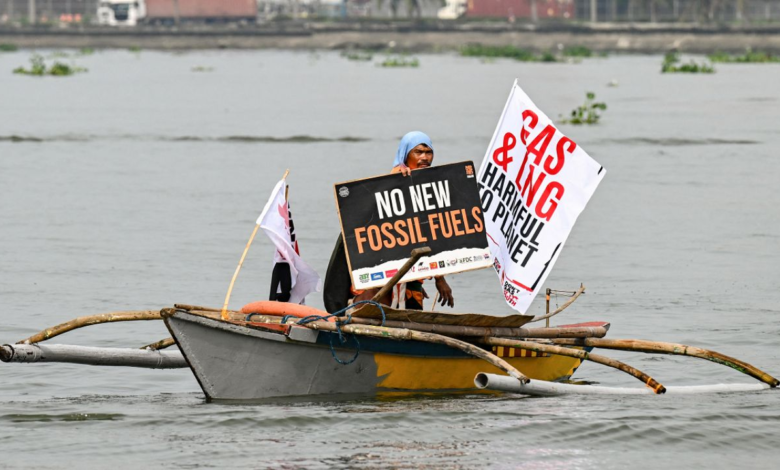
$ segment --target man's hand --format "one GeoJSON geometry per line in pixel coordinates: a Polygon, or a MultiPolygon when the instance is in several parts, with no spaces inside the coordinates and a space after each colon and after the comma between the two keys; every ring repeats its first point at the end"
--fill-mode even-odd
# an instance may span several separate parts
{"type": "Polygon", "coordinates": [[[440,277],[435,277],[435,284],[438,291],[440,297],[439,301],[442,306],[448,305],[450,307],[454,307],[454,298],[452,294],[452,290],[443,276],[438,276],[440,277]]]}
{"type": "Polygon", "coordinates": [[[405,165],[401,165],[394,167],[391,172],[391,174],[394,173],[401,173],[404,177],[412,175],[411,174],[411,168],[405,165]]]}

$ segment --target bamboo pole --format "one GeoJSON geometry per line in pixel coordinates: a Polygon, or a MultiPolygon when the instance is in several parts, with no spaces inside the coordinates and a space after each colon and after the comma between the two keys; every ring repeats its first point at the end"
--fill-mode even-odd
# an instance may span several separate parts
{"type": "MultiPolygon", "coordinates": [[[[607,333],[607,329],[603,327],[583,327],[561,328],[488,327],[445,325],[396,320],[380,320],[353,316],[350,323],[377,326],[385,326],[393,328],[401,328],[452,336],[489,337],[534,338],[565,338],[604,337],[607,333]]],[[[263,323],[280,323],[282,317],[267,315],[252,315],[252,322],[263,323]]],[[[193,311],[192,313],[201,314],[206,313],[193,311]]]]}
{"type": "Polygon", "coordinates": [[[488,351],[472,344],[453,338],[436,334],[400,328],[392,328],[363,325],[339,325],[335,323],[324,321],[315,321],[301,325],[312,329],[337,332],[340,327],[342,332],[356,335],[383,338],[390,338],[398,340],[412,340],[445,345],[462,351],[468,354],[484,360],[510,375],[522,383],[526,383],[530,380],[519,371],[507,362],[488,351]]]}
{"type": "MultiPolygon", "coordinates": [[[[232,278],[226,295],[221,314],[223,320],[228,320],[227,309],[234,284],[240,271],[247,254],[252,243],[260,226],[258,222],[255,226],[249,239],[232,278]]],[[[289,169],[283,174],[282,180],[285,180],[289,173],[289,169]]]]}
{"type": "Polygon", "coordinates": [[[87,326],[104,323],[114,322],[133,321],[160,320],[161,316],[160,311],[154,311],[147,310],[143,311],[123,311],[80,317],[44,330],[28,338],[18,342],[17,344],[31,344],[41,342],[70,331],[87,326]]]}
{"type": "Polygon", "coordinates": [[[156,342],[146,345],[139,349],[146,350],[158,350],[165,349],[177,343],[173,338],[166,338],[156,342]]]}
{"type": "Polygon", "coordinates": [[[400,280],[414,265],[419,259],[421,257],[430,253],[431,249],[425,246],[420,248],[412,249],[410,257],[392,278],[383,286],[380,289],[372,299],[373,301],[378,302],[391,291],[400,280]]]}
{"type": "Polygon", "coordinates": [[[568,307],[581,295],[585,292],[585,286],[581,284],[581,287],[575,292],[573,296],[557,309],[550,313],[546,313],[545,315],[535,316],[529,323],[538,321],[550,318],[560,313],[568,307]]]}
{"type": "Polygon", "coordinates": [[[526,350],[556,355],[577,358],[583,360],[587,360],[620,370],[636,378],[652,389],[657,394],[663,394],[667,390],[664,386],[645,373],[625,363],[603,356],[582,350],[542,344],[534,342],[502,338],[489,338],[481,340],[486,344],[493,346],[511,347],[526,350]]]}
{"type": "Polygon", "coordinates": [[[603,339],[584,338],[580,339],[556,339],[551,342],[561,345],[571,345],[595,347],[599,348],[647,353],[652,353],[689,356],[698,358],[724,365],[750,376],[769,385],[774,388],[780,385],[780,381],[759,369],[738,359],[710,350],[681,344],[651,341],[626,339],[603,339]]]}

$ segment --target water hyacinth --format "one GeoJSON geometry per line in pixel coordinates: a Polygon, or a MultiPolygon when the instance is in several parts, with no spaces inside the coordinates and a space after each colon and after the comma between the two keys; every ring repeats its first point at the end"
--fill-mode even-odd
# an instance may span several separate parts
{"type": "Polygon", "coordinates": [[[600,111],[604,111],[607,109],[607,105],[602,102],[595,102],[595,93],[591,92],[587,92],[584,104],[579,106],[571,111],[569,118],[561,119],[560,123],[577,125],[584,124],[597,124],[601,118],[600,111]]]}
{"type": "Polygon", "coordinates": [[[13,70],[14,74],[33,76],[69,76],[78,73],[87,72],[86,68],[70,65],[60,62],[56,62],[50,67],[48,68],[42,55],[35,54],[30,58],[31,68],[27,69],[21,66],[13,70]]]}
{"type": "Polygon", "coordinates": [[[672,51],[665,54],[664,60],[662,64],[662,73],[714,73],[715,71],[711,65],[704,63],[699,64],[692,60],[687,63],[680,63],[679,53],[675,51],[672,51]]]}

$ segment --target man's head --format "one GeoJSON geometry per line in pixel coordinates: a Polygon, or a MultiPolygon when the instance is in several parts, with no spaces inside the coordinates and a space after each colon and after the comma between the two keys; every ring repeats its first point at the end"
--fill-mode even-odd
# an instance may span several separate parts
{"type": "Polygon", "coordinates": [[[431,139],[424,133],[417,131],[413,131],[408,133],[402,138],[398,148],[393,166],[396,167],[405,165],[412,169],[423,168],[429,167],[432,163],[434,151],[431,139]]]}
{"type": "Polygon", "coordinates": [[[431,166],[433,158],[434,157],[432,148],[425,144],[419,144],[410,150],[407,155],[406,164],[410,169],[426,168],[431,166]]]}

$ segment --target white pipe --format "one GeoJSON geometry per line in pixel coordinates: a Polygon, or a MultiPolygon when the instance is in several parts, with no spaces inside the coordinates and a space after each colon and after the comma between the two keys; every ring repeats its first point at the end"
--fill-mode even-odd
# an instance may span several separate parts
{"type": "MultiPolygon", "coordinates": [[[[477,388],[524,394],[536,396],[579,395],[656,395],[651,388],[632,388],[566,384],[536,380],[532,380],[526,384],[521,383],[512,377],[485,373],[478,373],[474,380],[477,388]]],[[[691,394],[759,391],[769,389],[770,385],[763,383],[753,384],[721,384],[694,386],[672,386],[666,387],[666,394],[691,394]]]]}
{"type": "Polygon", "coordinates": [[[184,368],[189,367],[180,351],[161,351],[125,348],[105,348],[54,344],[50,345],[32,344],[16,344],[0,346],[0,359],[4,362],[32,363],[37,362],[60,362],[93,365],[135,367],[159,369],[184,368]]]}

